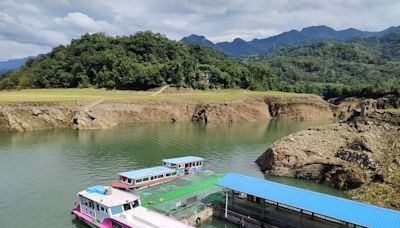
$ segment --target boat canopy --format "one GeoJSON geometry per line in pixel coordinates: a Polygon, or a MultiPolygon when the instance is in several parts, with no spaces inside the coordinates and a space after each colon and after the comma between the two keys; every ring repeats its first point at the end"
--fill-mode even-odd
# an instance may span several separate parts
{"type": "Polygon", "coordinates": [[[161,160],[165,163],[176,164],[189,163],[194,162],[201,161],[205,160],[203,158],[195,156],[187,156],[185,157],[181,157],[165,159],[161,160]]]}
{"type": "Polygon", "coordinates": [[[136,170],[125,172],[119,173],[120,176],[123,176],[128,178],[135,179],[149,176],[153,176],[162,174],[175,172],[175,170],[162,166],[158,166],[156,167],[146,168],[144,169],[136,170]]]}
{"type": "Polygon", "coordinates": [[[95,185],[97,186],[93,186],[86,189],[89,193],[97,193],[102,195],[106,195],[107,190],[104,186],[100,185],[95,185]]]}
{"type": "Polygon", "coordinates": [[[84,197],[97,203],[99,203],[107,207],[112,207],[121,205],[125,204],[129,202],[134,202],[134,201],[139,199],[139,197],[127,192],[109,187],[98,185],[99,186],[94,186],[86,189],[86,190],[79,192],[78,195],[84,197]],[[97,191],[97,189],[105,189],[106,195],[101,192],[97,191]]]}

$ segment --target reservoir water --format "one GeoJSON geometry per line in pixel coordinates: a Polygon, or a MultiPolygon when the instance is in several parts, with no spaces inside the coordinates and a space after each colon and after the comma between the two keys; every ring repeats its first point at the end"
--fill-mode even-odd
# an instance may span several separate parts
{"type": "MultiPolygon", "coordinates": [[[[101,130],[51,130],[20,133],[0,132],[0,227],[86,227],[71,216],[70,212],[76,199],[76,193],[89,186],[99,184],[109,184],[116,179],[118,172],[159,165],[161,159],[171,157],[189,155],[196,155],[206,158],[206,168],[219,172],[227,172],[234,171],[261,178],[267,178],[259,170],[254,161],[271,143],[281,137],[302,129],[323,124],[318,122],[274,120],[266,123],[206,124],[184,123],[154,123],[132,124],[101,130]]],[[[332,194],[341,194],[338,191],[312,182],[290,178],[269,178],[273,180],[332,194]]],[[[215,219],[202,225],[202,227],[233,227],[220,220],[215,219]]]]}

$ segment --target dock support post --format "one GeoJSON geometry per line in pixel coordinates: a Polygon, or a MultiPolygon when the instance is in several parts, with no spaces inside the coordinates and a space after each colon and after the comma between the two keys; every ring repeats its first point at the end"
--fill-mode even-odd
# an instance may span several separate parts
{"type": "Polygon", "coordinates": [[[265,204],[265,199],[262,199],[263,201],[262,215],[263,220],[265,216],[265,208],[266,202],[265,204]]]}
{"type": "Polygon", "coordinates": [[[226,192],[226,196],[225,209],[225,217],[224,215],[225,219],[227,219],[228,209],[228,191],[229,193],[228,189],[226,192]]]}
{"type": "Polygon", "coordinates": [[[231,207],[233,211],[234,205],[234,197],[235,199],[234,195],[234,191],[232,189],[231,193],[232,197],[231,198],[232,204],[231,207]]]}
{"type": "Polygon", "coordinates": [[[301,209],[300,212],[301,213],[300,218],[300,227],[303,227],[303,209],[301,209]]]}

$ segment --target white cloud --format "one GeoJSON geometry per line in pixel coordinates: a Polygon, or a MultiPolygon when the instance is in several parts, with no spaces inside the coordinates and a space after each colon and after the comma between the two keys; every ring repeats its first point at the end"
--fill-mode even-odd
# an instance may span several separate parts
{"type": "Polygon", "coordinates": [[[15,2],[12,0],[6,0],[1,3],[1,7],[4,7],[4,9],[10,8],[18,10],[21,13],[35,13],[33,14],[40,13],[40,12],[39,8],[31,4],[27,3],[19,3],[15,2]]]}
{"type": "Polygon", "coordinates": [[[87,15],[79,12],[71,12],[73,13],[68,13],[65,17],[61,18],[55,18],[55,23],[60,26],[64,28],[69,29],[69,31],[76,32],[81,34],[87,32],[91,33],[96,32],[105,32],[113,34],[117,29],[110,25],[107,21],[101,20],[96,21],[87,15]]]}
{"type": "Polygon", "coordinates": [[[169,27],[172,28],[180,30],[184,30],[188,28],[189,24],[185,21],[179,20],[164,20],[163,23],[164,25],[169,27]]]}
{"type": "Polygon", "coordinates": [[[10,59],[21,58],[29,56],[35,56],[39,54],[45,53],[51,50],[51,46],[44,46],[32,44],[27,44],[19,43],[14,41],[6,40],[0,37],[0,61],[2,61],[10,59]]]}
{"type": "Polygon", "coordinates": [[[67,44],[72,38],[76,38],[87,32],[104,32],[111,35],[128,35],[140,30],[150,30],[166,34],[169,38],[178,39],[193,33],[205,36],[213,41],[228,41],[238,37],[247,40],[255,38],[263,38],[293,29],[299,29],[312,25],[327,25],[337,29],[344,29],[350,27],[366,30],[378,31],[388,27],[399,25],[400,17],[400,0],[387,0],[383,2],[379,0],[339,0],[331,1],[309,0],[193,0],[118,0],[118,4],[111,0],[87,0],[83,1],[61,0],[1,0],[0,5],[0,33],[2,45],[10,44],[10,47],[1,49],[1,56],[15,57],[15,53],[25,53],[32,56],[40,50],[47,51],[49,46],[53,47],[59,44],[67,44]]]}

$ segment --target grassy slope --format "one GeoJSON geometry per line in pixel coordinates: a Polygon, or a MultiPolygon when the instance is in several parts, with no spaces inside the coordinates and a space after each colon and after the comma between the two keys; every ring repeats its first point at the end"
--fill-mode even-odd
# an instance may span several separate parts
{"type": "Polygon", "coordinates": [[[112,90],[108,91],[103,89],[26,89],[28,90],[8,91],[0,91],[0,103],[42,102],[54,102],[77,101],[113,100],[133,101],[136,100],[162,100],[185,101],[208,101],[217,102],[230,101],[246,97],[255,96],[272,96],[282,98],[289,98],[306,96],[309,97],[317,97],[314,95],[290,93],[270,91],[260,92],[262,91],[254,91],[234,89],[220,90],[208,90],[204,91],[198,90],[182,90],[172,93],[161,93],[155,96],[151,96],[155,91],[130,91],[112,90]]]}
{"type": "Polygon", "coordinates": [[[389,112],[400,113],[400,109],[387,109],[384,111],[389,112]]]}

